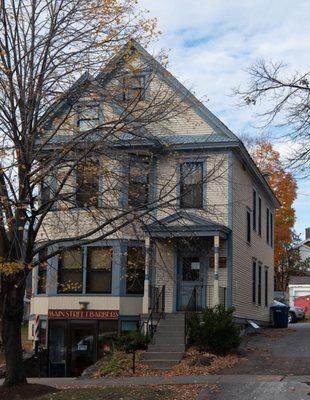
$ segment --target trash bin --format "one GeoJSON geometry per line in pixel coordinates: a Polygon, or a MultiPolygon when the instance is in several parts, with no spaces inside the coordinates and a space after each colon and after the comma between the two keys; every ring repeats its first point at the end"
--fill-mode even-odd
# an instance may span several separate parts
{"type": "Polygon", "coordinates": [[[288,326],[288,317],[289,307],[284,304],[279,305],[278,303],[277,305],[275,305],[271,306],[271,315],[274,329],[275,328],[287,328],[288,326]]]}

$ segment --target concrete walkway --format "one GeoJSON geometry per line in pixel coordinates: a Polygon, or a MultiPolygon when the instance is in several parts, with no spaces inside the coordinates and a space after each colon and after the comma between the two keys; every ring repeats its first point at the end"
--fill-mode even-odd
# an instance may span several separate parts
{"type": "MultiPolygon", "coordinates": [[[[244,384],[259,383],[259,384],[272,383],[282,383],[284,382],[290,384],[293,382],[304,383],[310,383],[310,376],[295,376],[273,375],[202,375],[194,376],[178,376],[170,377],[156,376],[117,378],[104,378],[92,379],[70,378],[28,378],[28,382],[51,386],[57,388],[66,388],[71,387],[76,388],[91,387],[120,386],[139,385],[143,386],[148,385],[167,385],[190,384],[208,384],[212,385],[231,384],[238,384],[243,387],[244,384]]],[[[4,380],[0,380],[0,384],[2,384],[4,380]]]]}

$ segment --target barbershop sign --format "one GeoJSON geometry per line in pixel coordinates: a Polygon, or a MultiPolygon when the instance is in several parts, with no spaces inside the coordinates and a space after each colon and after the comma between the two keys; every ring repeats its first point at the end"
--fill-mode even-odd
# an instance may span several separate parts
{"type": "Polygon", "coordinates": [[[119,316],[119,310],[67,310],[49,309],[48,312],[48,318],[51,319],[110,319],[117,320],[119,316]]]}

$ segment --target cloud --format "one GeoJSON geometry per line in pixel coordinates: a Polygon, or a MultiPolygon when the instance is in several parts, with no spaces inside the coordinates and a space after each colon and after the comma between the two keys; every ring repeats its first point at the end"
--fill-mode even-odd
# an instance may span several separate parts
{"type": "MultiPolygon", "coordinates": [[[[152,45],[151,50],[156,53],[161,48],[171,49],[169,56],[170,61],[169,70],[202,100],[209,99],[206,105],[213,112],[231,129],[238,135],[247,133],[256,135],[261,132],[256,114],[257,108],[244,108],[236,107],[236,99],[230,96],[232,89],[245,83],[248,79],[245,69],[260,58],[286,62],[290,71],[306,71],[310,65],[310,26],[309,22],[310,8],[309,0],[238,0],[139,0],[140,5],[150,10],[150,14],[158,18],[159,28],[163,33],[157,42],[152,45]]],[[[303,233],[305,224],[310,227],[309,198],[301,197],[296,201],[297,217],[297,230],[303,233]]],[[[290,145],[276,141],[275,146],[281,153],[287,155],[290,145]]],[[[302,182],[298,186],[304,186],[308,183],[302,182]]]]}

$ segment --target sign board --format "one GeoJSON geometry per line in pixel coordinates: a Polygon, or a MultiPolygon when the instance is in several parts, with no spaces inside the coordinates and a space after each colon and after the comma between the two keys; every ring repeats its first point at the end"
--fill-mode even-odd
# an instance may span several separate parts
{"type": "Polygon", "coordinates": [[[51,319],[102,319],[117,320],[119,316],[119,310],[76,310],[48,309],[48,318],[51,319]]]}
{"type": "Polygon", "coordinates": [[[199,270],[200,268],[200,262],[191,262],[191,269],[194,270],[199,270]]]}

